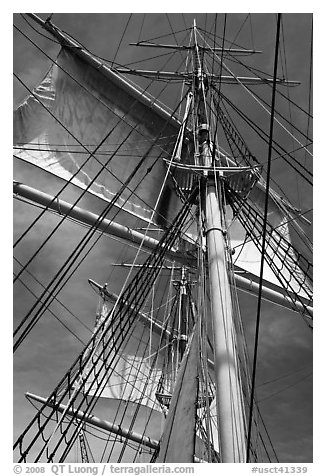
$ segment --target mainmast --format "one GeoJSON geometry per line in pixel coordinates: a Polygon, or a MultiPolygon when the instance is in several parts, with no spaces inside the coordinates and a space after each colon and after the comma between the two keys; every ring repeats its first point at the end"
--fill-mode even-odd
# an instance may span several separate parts
{"type": "MultiPolygon", "coordinates": [[[[218,415],[219,439],[219,449],[221,461],[228,463],[245,461],[245,437],[243,399],[240,392],[241,386],[239,380],[234,327],[230,285],[228,277],[226,262],[226,245],[224,229],[223,209],[221,195],[222,185],[220,172],[207,172],[205,177],[204,198],[204,209],[206,228],[206,236],[208,267],[211,301],[211,313],[213,325],[214,339],[215,377],[218,415]]],[[[211,154],[210,129],[206,103],[206,94],[208,87],[207,79],[203,70],[203,51],[197,43],[196,26],[194,22],[194,37],[195,41],[194,56],[194,64],[196,68],[194,76],[194,82],[195,106],[198,112],[197,121],[197,137],[200,161],[200,165],[212,166],[214,159],[211,154]]]]}

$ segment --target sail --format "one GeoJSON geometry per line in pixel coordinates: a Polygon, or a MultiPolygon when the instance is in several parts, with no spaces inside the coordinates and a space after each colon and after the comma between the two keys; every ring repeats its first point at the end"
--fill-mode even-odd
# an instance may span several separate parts
{"type": "MultiPolygon", "coordinates": [[[[99,340],[96,355],[103,355],[98,364],[90,367],[91,373],[85,385],[85,390],[90,394],[100,392],[101,397],[125,400],[143,405],[156,410],[161,409],[155,397],[164,374],[167,385],[166,391],[171,391],[173,355],[176,351],[174,341],[170,342],[170,334],[161,327],[161,333],[154,331],[150,317],[147,317],[148,323],[138,322],[127,330],[125,338],[125,344],[120,348],[115,349],[114,344],[107,344],[114,334],[118,333],[120,325],[119,319],[111,323],[111,329],[106,339],[99,340]],[[115,365],[103,365],[107,352],[115,352],[115,365]],[[104,377],[110,375],[109,379],[104,377]]],[[[107,318],[111,310],[108,302],[101,298],[96,323],[96,328],[100,326],[107,318]]]]}
{"type": "MultiPolygon", "coordinates": [[[[43,81],[14,113],[14,135],[15,155],[97,195],[108,201],[112,200],[119,189],[138,164],[138,168],[127,189],[117,200],[117,205],[146,220],[151,220],[152,212],[165,176],[165,164],[162,158],[170,155],[175,141],[177,130],[175,124],[170,123],[164,115],[159,115],[155,108],[141,101],[142,96],[139,92],[137,100],[126,88],[125,83],[123,89],[115,76],[109,77],[82,60],[63,47],[58,57],[57,64],[53,66],[43,81]]],[[[167,183],[160,203],[157,208],[156,221],[163,224],[173,216],[177,207],[176,198],[172,192],[171,184],[167,183]]]]}
{"type": "MultiPolygon", "coordinates": [[[[292,292],[308,300],[312,299],[312,288],[310,278],[313,266],[306,260],[299,261],[297,253],[293,245],[290,230],[291,215],[281,206],[275,197],[275,192],[271,191],[268,201],[268,209],[267,244],[265,249],[267,258],[264,268],[263,278],[268,282],[282,286],[292,292]]],[[[251,225],[252,233],[255,239],[248,236],[249,225],[247,229],[238,220],[230,221],[230,230],[231,242],[235,252],[233,261],[236,265],[254,275],[259,276],[261,259],[260,247],[262,242],[262,220],[256,219],[263,216],[266,197],[266,191],[262,183],[258,182],[253,188],[247,198],[247,202],[252,208],[251,225]]]]}

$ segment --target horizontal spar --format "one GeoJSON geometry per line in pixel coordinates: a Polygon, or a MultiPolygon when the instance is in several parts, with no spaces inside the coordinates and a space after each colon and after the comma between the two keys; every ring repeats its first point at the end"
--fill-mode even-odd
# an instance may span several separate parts
{"type": "MultiPolygon", "coordinates": [[[[96,228],[106,234],[116,236],[124,240],[129,243],[138,245],[142,244],[143,248],[149,251],[153,251],[157,246],[159,241],[127,227],[106,219],[99,221],[99,216],[93,213],[78,207],[72,207],[71,203],[56,199],[50,195],[18,182],[14,181],[13,190],[15,195],[21,196],[27,199],[47,207],[52,210],[60,214],[66,213],[70,217],[75,219],[80,222],[89,226],[96,226],[96,228]]],[[[304,305],[295,299],[296,304],[294,305],[291,299],[283,293],[281,287],[279,290],[271,288],[265,283],[262,290],[262,297],[264,299],[294,311],[307,313],[310,318],[313,314],[313,309],[310,304],[304,305]]],[[[245,272],[240,268],[240,272],[244,272],[244,275],[235,273],[234,277],[237,288],[246,292],[256,295],[258,294],[259,284],[250,277],[250,274],[245,272]]],[[[196,260],[185,254],[172,249],[166,253],[166,258],[188,266],[195,266],[196,260]]]]}
{"type": "MultiPolygon", "coordinates": [[[[301,302],[294,298],[294,303],[291,298],[280,291],[275,290],[267,285],[263,285],[262,292],[262,297],[266,300],[292,310],[298,312],[304,313],[307,317],[312,318],[313,314],[313,307],[307,304],[302,304],[306,301],[301,297],[302,302],[301,302]]],[[[241,290],[257,296],[259,291],[259,283],[250,278],[240,274],[235,274],[235,279],[236,287],[241,290]]],[[[244,274],[250,274],[245,272],[244,272],[244,274]]]]}
{"type": "Polygon", "coordinates": [[[204,51],[208,52],[213,51],[222,53],[227,54],[232,54],[249,55],[257,53],[263,53],[259,50],[252,50],[240,48],[237,49],[233,48],[210,47],[206,47],[194,45],[185,45],[163,44],[159,44],[146,41],[141,41],[137,43],[130,43],[131,46],[151,47],[158,48],[180,50],[184,50],[189,51],[194,50],[198,47],[200,51],[204,51]]]}
{"type": "MultiPolygon", "coordinates": [[[[138,312],[138,316],[140,321],[145,324],[149,326],[155,332],[159,335],[163,335],[169,339],[177,339],[177,334],[172,333],[164,327],[159,323],[143,313],[138,312]]],[[[90,285],[96,289],[98,293],[104,296],[104,298],[114,304],[119,300],[119,296],[112,292],[107,289],[107,286],[102,286],[91,279],[88,279],[90,285]]],[[[123,301],[123,305],[133,309],[132,304],[123,301]]]]}
{"type": "MultiPolygon", "coordinates": [[[[114,70],[119,73],[142,76],[149,78],[173,80],[183,80],[191,82],[193,78],[193,73],[185,71],[164,71],[146,70],[132,69],[125,67],[115,67],[114,70]]],[[[220,75],[206,73],[205,76],[210,81],[215,83],[236,84],[254,85],[265,84],[273,83],[273,78],[247,77],[238,76],[220,75]]],[[[277,79],[276,83],[280,85],[289,86],[295,86],[300,85],[300,82],[281,79],[277,79]]]]}
{"type": "Polygon", "coordinates": [[[159,442],[147,436],[140,434],[128,429],[125,429],[119,425],[110,422],[106,420],[103,420],[89,413],[86,413],[82,411],[77,411],[73,409],[68,409],[67,405],[60,404],[56,402],[51,402],[47,401],[47,399],[30,393],[26,393],[26,397],[39,402],[53,408],[61,413],[64,413],[69,416],[74,417],[85,422],[93,425],[97,427],[116,434],[143,445],[153,449],[158,449],[159,445],[159,442]]]}
{"type": "MultiPolygon", "coordinates": [[[[140,312],[138,312],[139,319],[142,323],[146,325],[160,336],[163,335],[165,338],[170,339],[172,338],[176,340],[178,339],[177,331],[173,332],[170,331],[164,327],[162,325],[145,314],[140,312]]],[[[97,290],[97,292],[103,295],[105,299],[109,300],[111,303],[115,304],[119,297],[114,293],[108,290],[106,286],[102,286],[91,279],[89,279],[89,284],[97,290]]],[[[207,359],[208,365],[212,368],[214,367],[214,363],[211,359],[207,359]]],[[[128,303],[124,303],[125,307],[128,303]]],[[[129,307],[133,307],[130,305],[129,303],[129,307]]]]}
{"type": "MultiPolygon", "coordinates": [[[[159,441],[151,438],[145,435],[142,435],[129,429],[124,428],[107,420],[103,420],[89,413],[86,413],[82,411],[77,411],[73,409],[68,409],[66,405],[60,404],[56,402],[51,402],[44,398],[27,392],[26,395],[27,398],[41,403],[69,416],[90,424],[96,427],[118,435],[155,450],[159,449],[159,441]]],[[[206,462],[194,456],[194,462],[197,463],[206,462]]]]}
{"type": "MultiPolygon", "coordinates": [[[[62,215],[65,215],[91,227],[95,226],[97,230],[101,231],[106,234],[115,236],[135,245],[142,245],[143,248],[151,251],[158,246],[159,241],[111,220],[105,218],[101,218],[96,214],[89,211],[73,205],[67,202],[57,198],[21,183],[14,181],[13,186],[13,191],[14,195],[22,196],[27,199],[42,205],[62,215]]],[[[190,261],[181,253],[173,249],[166,252],[166,257],[173,261],[177,259],[185,264],[190,261]]]]}

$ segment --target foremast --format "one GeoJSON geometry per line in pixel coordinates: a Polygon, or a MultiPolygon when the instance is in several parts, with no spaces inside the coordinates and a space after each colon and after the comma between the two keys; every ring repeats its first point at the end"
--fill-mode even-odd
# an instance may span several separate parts
{"type": "MultiPolygon", "coordinates": [[[[206,238],[208,269],[211,301],[211,313],[214,336],[215,377],[218,417],[220,461],[226,463],[245,462],[245,437],[243,401],[241,393],[241,385],[239,379],[236,348],[230,285],[228,277],[226,258],[226,244],[224,226],[225,222],[221,196],[222,183],[220,173],[216,172],[207,172],[204,178],[203,197],[206,228],[206,238]]],[[[194,37],[195,41],[194,56],[194,62],[197,67],[194,76],[194,82],[195,106],[198,110],[197,139],[197,145],[199,152],[200,165],[212,167],[215,159],[212,155],[210,144],[210,128],[206,102],[206,94],[208,85],[203,68],[203,54],[197,42],[196,25],[194,23],[194,37]]]]}
{"type": "MultiPolygon", "coordinates": [[[[204,234],[206,238],[206,249],[207,263],[211,308],[208,312],[211,316],[213,328],[214,372],[215,381],[218,431],[219,461],[223,463],[236,463],[245,462],[246,454],[246,444],[244,408],[236,346],[236,333],[232,306],[231,289],[228,274],[226,252],[227,248],[224,209],[222,203],[223,174],[221,164],[215,155],[209,119],[207,95],[209,90],[210,77],[204,72],[204,56],[206,48],[199,46],[197,39],[197,29],[194,21],[193,34],[192,57],[193,67],[191,89],[188,94],[188,99],[183,124],[187,121],[189,103],[192,109],[192,123],[194,142],[194,168],[202,168],[202,175],[200,179],[200,194],[201,214],[198,227],[204,222],[204,234]]],[[[161,442],[158,462],[194,461],[189,450],[194,441],[196,413],[196,400],[198,389],[195,382],[198,377],[197,363],[199,356],[196,340],[198,336],[198,329],[193,335],[193,340],[182,360],[178,374],[161,442]],[[180,380],[187,383],[188,387],[184,393],[180,390],[180,380]],[[198,353],[194,361],[194,352],[198,353]]],[[[172,160],[178,162],[185,128],[180,130],[172,160]]],[[[233,172],[241,171],[239,166],[233,172]]]]}

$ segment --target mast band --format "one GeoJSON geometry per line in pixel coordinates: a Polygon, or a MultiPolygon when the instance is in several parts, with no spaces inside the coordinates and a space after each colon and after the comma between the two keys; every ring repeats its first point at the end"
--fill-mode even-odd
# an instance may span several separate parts
{"type": "Polygon", "coordinates": [[[206,235],[210,232],[215,230],[219,231],[224,235],[226,235],[227,231],[226,233],[226,230],[218,227],[212,227],[208,229],[207,229],[205,233],[206,235]]]}

